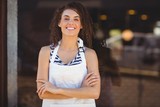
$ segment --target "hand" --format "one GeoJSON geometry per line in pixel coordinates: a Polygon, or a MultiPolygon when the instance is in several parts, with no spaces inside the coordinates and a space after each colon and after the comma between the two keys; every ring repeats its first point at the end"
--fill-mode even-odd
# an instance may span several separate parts
{"type": "Polygon", "coordinates": [[[99,78],[98,78],[97,74],[96,76],[93,72],[89,73],[85,76],[85,77],[82,83],[81,87],[93,87],[93,86],[97,84],[95,83],[97,83],[99,78]]]}
{"type": "Polygon", "coordinates": [[[55,86],[53,86],[55,85],[51,83],[48,81],[42,80],[38,80],[36,81],[42,83],[42,85],[38,88],[37,92],[39,95],[43,95],[46,91],[56,94],[56,89],[59,89],[55,86]]]}

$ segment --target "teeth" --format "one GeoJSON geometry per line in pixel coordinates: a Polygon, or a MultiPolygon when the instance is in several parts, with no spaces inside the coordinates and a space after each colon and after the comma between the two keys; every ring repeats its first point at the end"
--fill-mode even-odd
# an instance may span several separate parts
{"type": "Polygon", "coordinates": [[[68,27],[67,29],[69,30],[73,30],[75,28],[68,27]]]}

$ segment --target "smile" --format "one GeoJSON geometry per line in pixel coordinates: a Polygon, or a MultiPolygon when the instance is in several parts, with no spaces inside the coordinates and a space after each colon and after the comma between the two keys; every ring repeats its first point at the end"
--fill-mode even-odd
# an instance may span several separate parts
{"type": "Polygon", "coordinates": [[[65,29],[70,30],[74,30],[76,28],[72,27],[68,27],[65,29]]]}

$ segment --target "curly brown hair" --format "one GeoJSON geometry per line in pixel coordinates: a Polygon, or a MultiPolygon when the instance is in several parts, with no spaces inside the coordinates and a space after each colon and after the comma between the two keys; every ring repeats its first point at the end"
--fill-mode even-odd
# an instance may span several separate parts
{"type": "Polygon", "coordinates": [[[92,42],[93,30],[92,25],[93,27],[93,23],[88,11],[87,10],[81,3],[77,2],[71,2],[59,8],[55,11],[54,16],[51,22],[50,26],[51,34],[50,33],[51,37],[51,42],[55,44],[54,45],[55,47],[58,43],[58,41],[62,39],[62,33],[60,27],[58,25],[61,19],[61,16],[64,10],[69,9],[70,9],[74,10],[78,15],[79,13],[81,24],[83,27],[80,31],[78,37],[79,37],[84,41],[84,45],[91,48],[92,46],[92,42]]]}

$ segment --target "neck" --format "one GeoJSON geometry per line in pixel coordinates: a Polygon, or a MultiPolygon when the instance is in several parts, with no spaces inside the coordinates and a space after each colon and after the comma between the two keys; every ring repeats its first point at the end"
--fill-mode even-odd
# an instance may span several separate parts
{"type": "Polygon", "coordinates": [[[61,44],[60,45],[60,49],[64,50],[69,51],[77,50],[78,46],[77,45],[77,39],[79,38],[75,37],[62,37],[61,44]]]}

